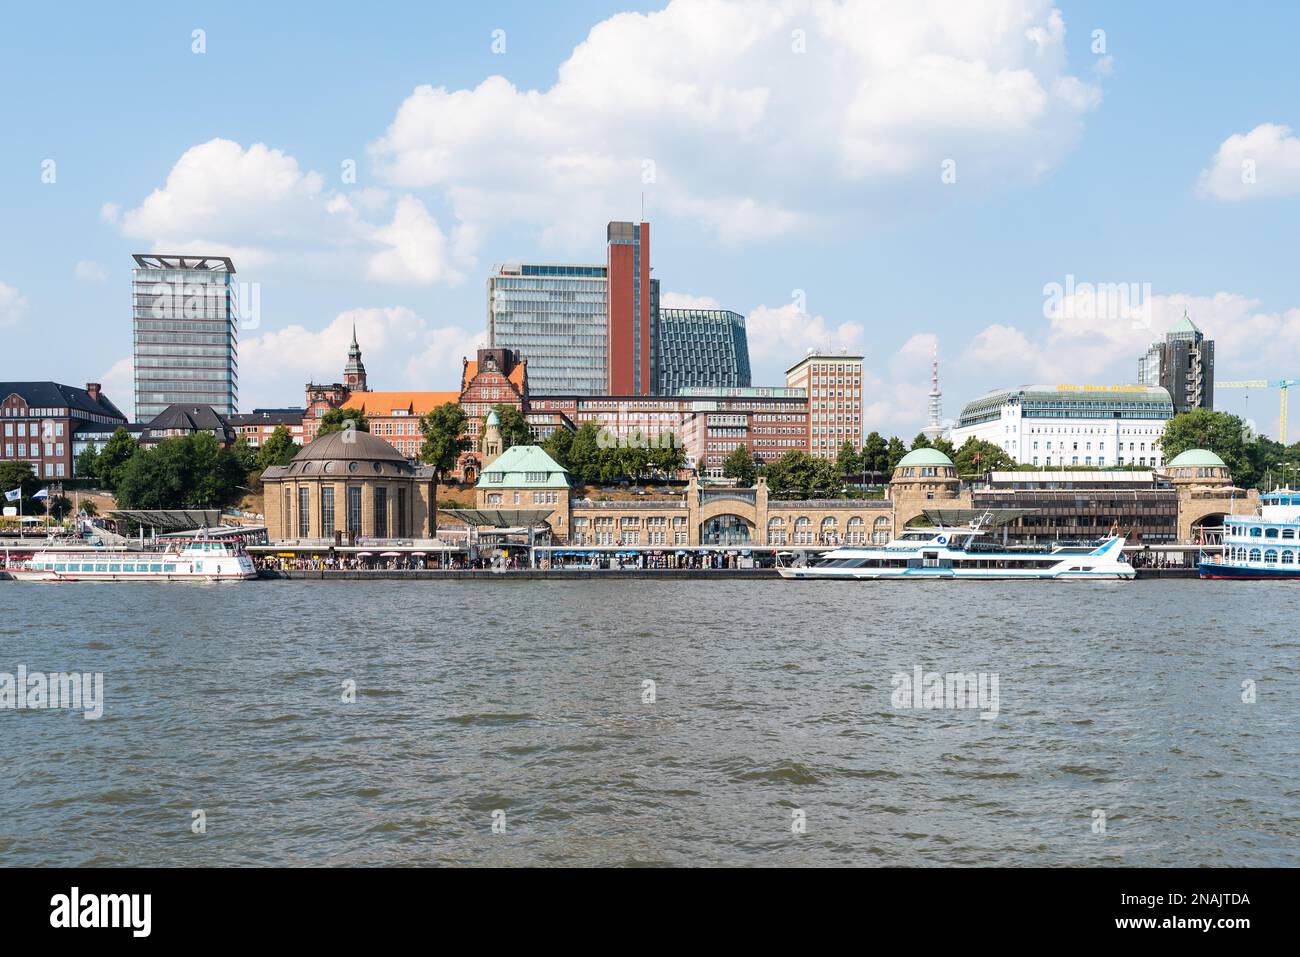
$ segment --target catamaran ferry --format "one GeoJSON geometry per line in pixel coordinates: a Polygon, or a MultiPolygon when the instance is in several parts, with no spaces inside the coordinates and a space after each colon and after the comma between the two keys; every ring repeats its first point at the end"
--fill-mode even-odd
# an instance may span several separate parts
{"type": "Polygon", "coordinates": [[[980,580],[1027,579],[1102,580],[1135,578],[1135,571],[1122,552],[1126,539],[1115,534],[1098,542],[1019,547],[979,540],[990,533],[988,515],[974,518],[969,525],[911,529],[882,546],[848,546],[826,551],[806,564],[777,567],[781,577],[791,579],[976,579],[980,580]]]}
{"type": "Polygon", "coordinates": [[[200,533],[192,537],[171,539],[157,551],[46,550],[4,569],[16,581],[58,582],[75,581],[189,581],[212,582],[239,581],[257,578],[257,572],[242,543],[232,539],[210,539],[200,533]]]}
{"type": "Polygon", "coordinates": [[[1220,555],[1203,557],[1197,565],[1202,579],[1300,579],[1300,492],[1286,488],[1260,495],[1260,515],[1229,515],[1225,517],[1223,529],[1223,549],[1220,555]]]}

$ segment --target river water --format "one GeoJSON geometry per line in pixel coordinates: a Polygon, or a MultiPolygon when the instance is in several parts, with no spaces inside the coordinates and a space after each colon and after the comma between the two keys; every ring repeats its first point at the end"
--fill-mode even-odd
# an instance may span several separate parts
{"type": "Polygon", "coordinates": [[[103,717],[93,721],[69,710],[0,710],[0,863],[82,865],[1300,865],[1300,756],[1297,741],[1300,584],[1175,581],[1117,583],[621,581],[499,582],[257,582],[238,585],[1,584],[0,671],[103,673],[103,717]],[[984,675],[986,693],[982,708],[920,707],[901,682],[917,670],[984,675]]]}

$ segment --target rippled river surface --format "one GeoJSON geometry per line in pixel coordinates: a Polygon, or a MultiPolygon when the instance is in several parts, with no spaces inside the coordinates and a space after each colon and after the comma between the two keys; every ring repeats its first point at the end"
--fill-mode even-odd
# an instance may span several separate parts
{"type": "Polygon", "coordinates": [[[1300,584],[1178,581],[1122,583],[854,583],[636,580],[505,582],[260,582],[224,586],[1,583],[0,670],[103,672],[105,702],[99,721],[69,711],[0,709],[0,863],[86,865],[1300,865],[1300,756],[1297,743],[1300,584]],[[931,672],[997,675],[998,711],[897,706],[894,675],[931,672]]]}

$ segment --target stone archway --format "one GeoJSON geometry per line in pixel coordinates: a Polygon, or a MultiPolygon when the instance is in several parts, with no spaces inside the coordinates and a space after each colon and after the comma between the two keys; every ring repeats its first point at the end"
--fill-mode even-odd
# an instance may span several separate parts
{"type": "Polygon", "coordinates": [[[700,526],[700,541],[702,545],[750,545],[754,543],[754,524],[748,518],[732,513],[720,513],[702,522],[700,526]]]}

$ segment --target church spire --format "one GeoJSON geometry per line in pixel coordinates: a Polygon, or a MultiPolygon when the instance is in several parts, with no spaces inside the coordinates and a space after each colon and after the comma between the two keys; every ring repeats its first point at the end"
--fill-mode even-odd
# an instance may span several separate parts
{"type": "Polygon", "coordinates": [[[344,372],[344,383],[351,391],[358,392],[369,391],[367,385],[366,371],[362,361],[361,352],[357,339],[354,321],[351,342],[347,361],[344,372]]]}

